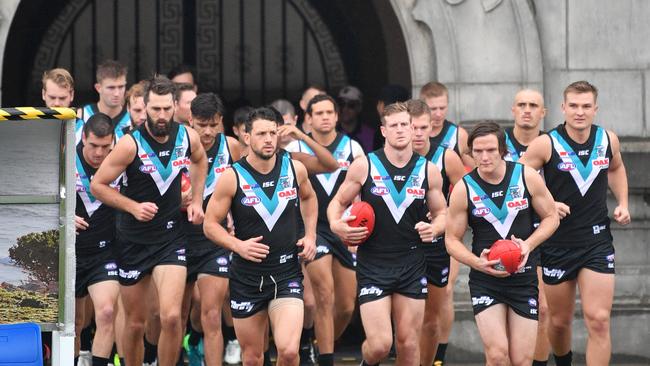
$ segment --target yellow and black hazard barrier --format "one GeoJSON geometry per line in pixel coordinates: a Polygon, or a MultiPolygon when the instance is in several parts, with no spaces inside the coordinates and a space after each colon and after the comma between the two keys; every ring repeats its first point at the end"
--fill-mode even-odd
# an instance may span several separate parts
{"type": "Polygon", "coordinates": [[[17,120],[55,119],[63,120],[76,119],[76,115],[75,110],[68,108],[61,108],[57,107],[53,108],[39,107],[8,107],[6,108],[0,108],[0,121],[17,120]]]}

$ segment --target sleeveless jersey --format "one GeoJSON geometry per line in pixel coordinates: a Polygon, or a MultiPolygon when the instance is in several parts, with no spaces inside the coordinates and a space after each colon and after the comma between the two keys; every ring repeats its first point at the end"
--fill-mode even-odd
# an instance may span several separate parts
{"type": "MultiPolygon", "coordinates": [[[[220,133],[216,137],[214,144],[206,152],[208,160],[208,173],[205,181],[203,206],[205,212],[209,201],[215,188],[217,182],[223,172],[232,165],[232,160],[226,136],[220,133]]],[[[188,241],[192,244],[187,248],[193,251],[215,248],[215,244],[204,235],[203,228],[203,224],[197,225],[189,223],[187,230],[188,241]]]]}
{"type": "Polygon", "coordinates": [[[439,134],[431,138],[431,142],[432,146],[441,146],[455,151],[460,157],[460,151],[458,145],[458,140],[459,130],[457,125],[447,120],[444,120],[442,128],[439,134]]]}
{"type": "Polygon", "coordinates": [[[129,213],[119,211],[118,218],[118,237],[127,241],[137,244],[152,245],[166,243],[183,234],[181,222],[181,171],[188,168],[190,164],[191,147],[188,133],[185,126],[172,122],[172,127],[166,142],[161,144],[152,137],[147,130],[145,124],[132,131],[130,135],[135,141],[137,148],[136,155],[125,171],[124,186],[124,195],[138,202],[152,202],[157,205],[158,211],[152,220],[147,222],[141,222],[129,213]]]}
{"type": "MultiPolygon", "coordinates": [[[[81,111],[81,116],[77,118],[75,128],[75,135],[76,143],[81,141],[83,129],[85,124],[91,116],[99,112],[96,102],[93,104],[89,104],[84,106],[81,111]]],[[[124,128],[131,126],[131,120],[128,112],[125,107],[116,117],[112,119],[115,133],[115,142],[125,135],[124,128]]]]}
{"type": "Polygon", "coordinates": [[[417,249],[421,240],[414,227],[417,222],[421,221],[422,207],[425,203],[425,198],[428,187],[427,160],[423,157],[414,153],[408,163],[402,168],[396,167],[389,162],[383,149],[379,149],[367,155],[369,167],[368,175],[361,189],[361,198],[373,207],[375,215],[375,224],[373,232],[366,242],[360,245],[358,251],[359,260],[368,260],[381,265],[395,266],[396,263],[407,264],[413,262],[415,256],[422,255],[417,249]]]}
{"type": "MultiPolygon", "coordinates": [[[[445,157],[447,152],[446,148],[440,145],[434,145],[434,138],[430,138],[430,146],[429,150],[425,156],[427,160],[432,162],[437,167],[441,174],[442,178],[442,192],[448,204],[449,199],[450,181],[445,170],[445,157]]],[[[422,248],[426,251],[432,251],[438,249],[436,246],[442,245],[444,248],[444,234],[434,239],[434,246],[429,243],[422,243],[422,248]]],[[[428,222],[427,214],[429,210],[426,204],[422,206],[421,221],[428,222]]]]}
{"type": "MultiPolygon", "coordinates": [[[[507,149],[506,155],[504,156],[504,160],[509,161],[517,162],[524,154],[529,146],[522,145],[515,137],[514,132],[514,127],[509,127],[504,129],[505,137],[506,141],[507,149]]],[[[540,135],[545,134],[545,132],[541,131],[539,133],[540,135]]]]}
{"type": "MultiPolygon", "coordinates": [[[[94,196],[90,191],[90,183],[97,169],[89,165],[84,159],[82,149],[82,144],[78,144],[76,158],[76,203],[75,214],[85,220],[88,224],[87,230],[79,230],[76,239],[76,251],[78,255],[92,255],[111,245],[115,236],[115,211],[112,207],[105,205],[94,196]]],[[[115,189],[119,189],[119,179],[109,185],[115,189]]]]}
{"type": "MultiPolygon", "coordinates": [[[[319,231],[323,230],[330,232],[327,216],[327,208],[331,200],[344,180],[348,169],[351,163],[354,159],[354,151],[353,144],[358,144],[344,134],[338,133],[335,139],[330,145],[325,146],[338,162],[339,168],[333,172],[329,173],[323,173],[309,176],[310,181],[317,197],[319,210],[318,217],[318,227],[319,231]]],[[[305,142],[301,140],[297,143],[299,151],[315,155],[305,142]]],[[[302,225],[301,218],[299,216],[300,225],[302,225]]]]}
{"type": "Polygon", "coordinates": [[[544,165],[544,174],[547,185],[555,200],[566,204],[570,207],[571,213],[561,220],[558,228],[548,241],[548,245],[565,247],[578,246],[587,246],[594,243],[612,240],[607,206],[608,170],[612,153],[609,138],[605,129],[596,125],[592,126],[588,140],[583,144],[576,143],[568,135],[563,123],[548,133],[552,144],[552,151],[550,160],[544,165]]]}
{"type": "MultiPolygon", "coordinates": [[[[476,169],[462,178],[467,190],[468,214],[468,223],[473,232],[472,251],[478,257],[484,249],[489,249],[495,241],[501,239],[510,239],[512,235],[523,240],[527,239],[533,231],[533,214],[532,201],[526,185],[524,174],[524,167],[521,163],[507,162],[505,176],[499,184],[492,184],[485,181],[480,177],[476,169]]],[[[523,272],[519,272],[505,279],[512,282],[527,281],[532,277],[536,277],[536,267],[537,263],[533,263],[534,259],[529,256],[528,262],[523,269],[523,272]]],[[[471,269],[470,274],[470,280],[480,279],[494,281],[496,277],[471,269]]]]}
{"type": "Polygon", "coordinates": [[[276,155],[275,167],[267,174],[260,173],[253,168],[245,158],[240,160],[232,165],[237,177],[237,189],[232,201],[231,210],[235,226],[235,236],[242,241],[254,237],[263,236],[262,243],[269,245],[269,255],[260,263],[250,262],[240,257],[237,253],[233,253],[233,257],[231,270],[233,275],[238,274],[251,275],[292,273],[300,268],[297,255],[298,253],[296,229],[296,221],[298,198],[298,186],[294,168],[288,153],[281,150],[276,155]]]}

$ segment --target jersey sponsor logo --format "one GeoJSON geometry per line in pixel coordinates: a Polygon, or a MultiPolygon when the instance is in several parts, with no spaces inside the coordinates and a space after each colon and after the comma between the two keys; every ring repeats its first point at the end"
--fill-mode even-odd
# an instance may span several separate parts
{"type": "Polygon", "coordinates": [[[114,270],[118,268],[116,263],[115,262],[112,262],[105,264],[104,268],[108,270],[114,270]]]}
{"type": "Polygon", "coordinates": [[[509,201],[507,202],[507,206],[516,210],[521,210],[525,209],[529,207],[528,200],[525,198],[522,199],[509,201]]]}
{"type": "Polygon", "coordinates": [[[577,154],[579,156],[587,156],[589,155],[589,151],[588,149],[586,150],[579,150],[577,154]]]}
{"type": "Polygon", "coordinates": [[[397,175],[393,177],[393,180],[396,181],[405,181],[406,179],[406,177],[401,175],[397,175]]]}
{"type": "Polygon", "coordinates": [[[110,241],[102,240],[98,242],[98,248],[105,248],[107,244],[110,241]]]}
{"type": "Polygon", "coordinates": [[[243,205],[248,206],[254,206],[259,204],[260,202],[261,204],[261,200],[259,197],[255,196],[244,196],[246,197],[242,197],[241,202],[243,205]]]}
{"type": "Polygon", "coordinates": [[[345,160],[339,160],[338,162],[339,168],[343,170],[347,170],[350,167],[351,163],[349,161],[345,160]]]}
{"type": "Polygon", "coordinates": [[[484,194],[485,195],[476,195],[472,197],[472,201],[474,202],[477,202],[488,198],[488,196],[484,194]]]}
{"type": "Polygon", "coordinates": [[[609,158],[601,158],[593,161],[591,165],[605,168],[603,167],[609,167],[609,158]]]}
{"type": "Polygon", "coordinates": [[[294,254],[287,254],[285,255],[281,255],[279,259],[279,263],[282,264],[283,264],[290,260],[294,258],[294,254]]]}
{"type": "Polygon", "coordinates": [[[445,276],[446,275],[449,273],[449,267],[444,267],[441,271],[441,275],[445,276]]]}
{"type": "Polygon", "coordinates": [[[166,157],[170,156],[170,151],[168,150],[163,150],[165,151],[160,151],[158,154],[159,157],[166,157]]]}
{"type": "Polygon", "coordinates": [[[377,297],[382,295],[383,291],[383,290],[379,288],[374,286],[369,286],[371,287],[365,287],[361,288],[359,295],[359,297],[373,295],[377,297]]]}
{"type": "Polygon", "coordinates": [[[278,196],[281,198],[293,199],[297,197],[297,189],[295,188],[291,188],[286,190],[278,192],[278,196]]]}
{"type": "Polygon", "coordinates": [[[576,165],[572,162],[561,162],[557,164],[558,171],[559,170],[567,172],[574,170],[576,167],[576,165]]]}
{"type": "Polygon", "coordinates": [[[607,267],[611,269],[613,269],[615,266],[615,261],[614,263],[615,258],[615,254],[613,253],[611,254],[606,256],[606,260],[608,261],[607,267]]]}
{"type": "Polygon", "coordinates": [[[191,160],[189,158],[183,157],[172,161],[172,166],[175,167],[187,167],[191,164],[191,160]]]}
{"type": "Polygon", "coordinates": [[[205,185],[203,196],[204,199],[213,193],[216,186],[216,183],[223,172],[230,167],[230,153],[228,147],[226,138],[222,133],[217,136],[218,145],[216,157],[210,156],[209,161],[208,175],[206,176],[205,185]]]}
{"type": "Polygon", "coordinates": [[[427,286],[427,279],[426,277],[422,277],[420,280],[420,284],[423,286],[427,286]]]}
{"type": "Polygon", "coordinates": [[[560,269],[552,269],[547,267],[543,267],[543,270],[544,276],[554,278],[561,279],[567,271],[560,269]]]}
{"type": "Polygon", "coordinates": [[[426,193],[425,189],[419,188],[407,188],[407,194],[414,196],[417,199],[422,199],[425,197],[425,193],[426,193]]]}
{"type": "Polygon", "coordinates": [[[491,209],[487,207],[477,207],[472,210],[472,215],[476,216],[477,217],[484,217],[491,213],[491,209]]]}
{"type": "Polygon", "coordinates": [[[140,271],[136,270],[124,271],[126,270],[120,269],[119,270],[119,277],[126,279],[138,279],[141,273],[140,271]]]}
{"type": "Polygon", "coordinates": [[[528,301],[529,306],[533,307],[537,307],[537,300],[534,298],[529,298],[528,301]]]}
{"type": "Polygon", "coordinates": [[[318,245],[316,249],[316,252],[320,254],[327,254],[331,251],[330,250],[327,246],[323,245],[318,245]]]}
{"type": "Polygon", "coordinates": [[[229,265],[228,264],[228,259],[225,257],[218,257],[216,261],[218,265],[223,266],[229,265]]]}
{"type": "Polygon", "coordinates": [[[274,181],[270,181],[268,182],[263,182],[262,184],[262,188],[273,187],[275,183],[274,181]]]}
{"type": "Polygon", "coordinates": [[[376,187],[376,186],[371,188],[371,193],[377,196],[384,196],[390,194],[390,189],[386,187],[376,187]]]}
{"type": "Polygon", "coordinates": [[[168,221],[166,225],[166,229],[173,229],[175,224],[175,221],[173,220],[169,221],[168,221]]]}
{"type": "Polygon", "coordinates": [[[521,198],[522,196],[521,190],[520,187],[515,185],[516,186],[512,186],[508,187],[508,192],[512,198],[521,198]]]}
{"type": "Polygon", "coordinates": [[[247,313],[251,311],[253,309],[254,305],[253,303],[249,302],[239,302],[232,300],[231,301],[231,308],[232,310],[243,311],[247,313]]]}
{"type": "Polygon", "coordinates": [[[607,229],[606,225],[594,225],[592,228],[594,236],[595,235],[599,234],[607,229]]]}
{"type": "Polygon", "coordinates": [[[155,165],[149,164],[144,164],[139,167],[139,169],[140,171],[145,174],[151,174],[158,171],[155,165]]]}
{"type": "Polygon", "coordinates": [[[503,197],[503,191],[494,191],[496,192],[492,192],[491,197],[494,198],[499,197],[503,197]]]}
{"type": "Polygon", "coordinates": [[[561,157],[571,156],[575,156],[576,155],[575,152],[571,151],[563,151],[559,152],[559,154],[561,157]]]}
{"type": "Polygon", "coordinates": [[[472,305],[475,306],[481,305],[490,306],[494,301],[494,299],[488,296],[481,296],[479,297],[472,297],[472,305]]]}
{"type": "Polygon", "coordinates": [[[300,284],[296,281],[292,281],[290,282],[289,282],[287,286],[290,288],[300,288],[300,284]]]}

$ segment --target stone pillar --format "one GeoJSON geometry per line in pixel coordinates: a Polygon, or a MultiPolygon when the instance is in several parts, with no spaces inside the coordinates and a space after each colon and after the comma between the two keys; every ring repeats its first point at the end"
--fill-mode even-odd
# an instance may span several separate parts
{"type": "MultiPolygon", "coordinates": [[[[0,48],[3,52],[0,52],[0,65],[3,65],[4,50],[12,21],[15,13],[21,0],[4,0],[0,2],[0,48]]],[[[0,105],[2,105],[1,100],[2,102],[2,90],[1,86],[2,82],[2,74],[3,70],[0,67],[0,105]]]]}

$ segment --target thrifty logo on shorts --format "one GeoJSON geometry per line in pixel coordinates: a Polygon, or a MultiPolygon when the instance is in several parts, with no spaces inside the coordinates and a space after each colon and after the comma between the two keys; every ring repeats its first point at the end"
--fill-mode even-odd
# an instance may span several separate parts
{"type": "Polygon", "coordinates": [[[543,268],[544,274],[544,276],[554,278],[561,279],[566,272],[565,270],[557,269],[552,269],[545,267],[543,268]]]}
{"type": "Polygon", "coordinates": [[[124,271],[123,269],[119,269],[119,275],[121,278],[128,279],[138,279],[141,272],[137,270],[124,271]]]}
{"type": "Polygon", "coordinates": [[[494,301],[494,299],[488,296],[483,296],[479,297],[472,297],[472,304],[473,306],[482,305],[488,306],[492,304],[494,301]]]}
{"type": "Polygon", "coordinates": [[[360,292],[359,297],[364,296],[371,295],[380,296],[383,292],[383,290],[374,286],[370,286],[372,287],[365,287],[360,290],[360,292]]]}
{"type": "Polygon", "coordinates": [[[234,310],[242,310],[248,313],[249,312],[251,311],[254,305],[250,302],[238,302],[231,300],[231,309],[234,310]]]}

